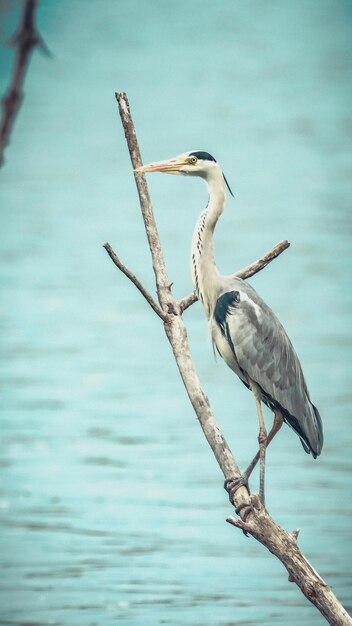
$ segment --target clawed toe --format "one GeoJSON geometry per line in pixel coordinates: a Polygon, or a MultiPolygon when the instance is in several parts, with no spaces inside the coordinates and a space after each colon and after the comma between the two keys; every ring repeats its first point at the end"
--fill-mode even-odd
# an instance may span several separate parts
{"type": "Polygon", "coordinates": [[[246,486],[249,491],[248,482],[248,477],[244,474],[235,478],[230,478],[225,480],[224,485],[225,490],[228,492],[230,501],[235,507],[234,498],[235,494],[240,487],[246,486]]]}
{"type": "MultiPolygon", "coordinates": [[[[235,509],[237,515],[241,516],[241,517],[244,522],[246,521],[249,514],[253,512],[253,508],[250,504],[246,503],[242,503],[235,509]]],[[[244,534],[248,537],[248,533],[244,530],[243,529],[244,534]]]]}

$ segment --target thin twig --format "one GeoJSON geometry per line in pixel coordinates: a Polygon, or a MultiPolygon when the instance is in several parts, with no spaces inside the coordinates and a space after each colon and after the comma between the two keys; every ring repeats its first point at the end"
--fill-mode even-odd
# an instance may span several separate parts
{"type": "Polygon", "coordinates": [[[120,269],[123,274],[128,277],[137,288],[147,301],[151,307],[160,318],[164,321],[166,321],[168,316],[158,305],[153,298],[142,284],[132,272],[124,265],[111,247],[109,243],[105,243],[103,246],[116,266],[120,269]]]}
{"type": "Polygon", "coordinates": [[[181,312],[183,312],[192,305],[199,300],[195,292],[193,292],[179,301],[179,304],[181,312]]]}
{"type": "Polygon", "coordinates": [[[4,161],[4,151],[9,141],[10,134],[18,111],[20,107],[23,97],[23,85],[31,54],[36,47],[40,47],[45,52],[50,55],[49,51],[38,31],[35,24],[35,15],[37,4],[37,0],[25,0],[20,24],[17,30],[12,36],[9,41],[9,45],[14,47],[15,51],[15,58],[11,83],[2,100],[2,116],[0,128],[0,167],[4,161]]]}
{"type": "MultiPolygon", "coordinates": [[[[234,277],[244,279],[242,280],[249,278],[263,269],[272,261],[276,258],[290,246],[290,243],[286,240],[282,240],[275,245],[272,249],[259,259],[246,267],[234,273],[234,277]]],[[[196,294],[192,293],[180,300],[179,305],[181,312],[183,312],[198,300],[196,294]]]]}
{"type": "Polygon", "coordinates": [[[246,267],[238,271],[234,275],[235,277],[243,279],[243,280],[249,278],[255,274],[262,270],[272,261],[276,258],[291,245],[287,240],[282,240],[277,244],[269,251],[262,257],[257,260],[246,267]]]}

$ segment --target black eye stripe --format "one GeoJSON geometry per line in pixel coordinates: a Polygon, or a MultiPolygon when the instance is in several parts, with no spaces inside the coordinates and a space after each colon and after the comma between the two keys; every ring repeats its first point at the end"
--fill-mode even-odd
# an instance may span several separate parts
{"type": "Polygon", "coordinates": [[[194,156],[199,159],[211,161],[216,162],[216,159],[211,155],[207,152],[203,151],[196,151],[191,153],[190,152],[189,156],[194,156]]]}

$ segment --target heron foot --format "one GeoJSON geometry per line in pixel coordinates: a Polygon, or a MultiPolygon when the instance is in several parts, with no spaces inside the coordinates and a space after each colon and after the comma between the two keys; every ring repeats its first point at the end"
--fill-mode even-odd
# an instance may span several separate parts
{"type": "MultiPolygon", "coordinates": [[[[247,519],[250,514],[253,513],[253,508],[251,504],[246,503],[242,503],[235,509],[237,516],[238,514],[245,523],[247,519]]],[[[243,529],[243,533],[247,538],[249,536],[247,531],[243,529]]]]}
{"type": "MultiPolygon", "coordinates": [[[[228,493],[231,504],[235,506],[234,499],[235,494],[240,487],[245,486],[250,493],[248,482],[249,477],[246,472],[245,473],[239,476],[240,477],[226,479],[224,483],[224,488],[228,493]]],[[[237,508],[236,511],[237,513],[237,508]]]]}
{"type": "Polygon", "coordinates": [[[260,430],[258,436],[258,441],[259,445],[261,445],[265,444],[265,448],[267,444],[267,435],[266,431],[260,430]]]}

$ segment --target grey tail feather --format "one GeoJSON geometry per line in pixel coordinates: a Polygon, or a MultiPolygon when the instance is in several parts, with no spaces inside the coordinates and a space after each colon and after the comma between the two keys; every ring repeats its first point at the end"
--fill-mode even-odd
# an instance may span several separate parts
{"type": "Polygon", "coordinates": [[[316,444],[314,453],[315,452],[316,456],[319,456],[321,452],[323,445],[324,438],[323,435],[323,427],[321,417],[319,412],[317,408],[312,404],[312,406],[315,418],[315,426],[316,438],[315,442],[316,444]]]}
{"type": "MultiPolygon", "coordinates": [[[[278,402],[275,400],[261,388],[263,402],[272,410],[278,408],[282,413],[285,423],[289,425],[296,433],[299,437],[304,450],[308,453],[312,453],[313,457],[316,458],[320,455],[323,445],[323,427],[321,417],[318,410],[307,397],[309,415],[306,420],[298,419],[294,416],[278,402]]],[[[246,382],[242,381],[248,388],[250,387],[246,382]]]]}
{"type": "Polygon", "coordinates": [[[323,445],[323,430],[322,421],[318,409],[313,404],[309,402],[310,411],[309,416],[306,420],[299,420],[277,402],[264,396],[263,399],[268,406],[279,408],[282,413],[284,420],[296,433],[299,437],[304,450],[308,453],[312,453],[313,457],[315,458],[320,455],[323,445]]]}
{"type": "Polygon", "coordinates": [[[318,409],[311,403],[311,408],[310,419],[307,424],[307,427],[303,429],[296,419],[286,415],[286,420],[299,436],[304,450],[308,453],[312,453],[313,457],[316,458],[320,455],[323,445],[323,432],[322,421],[318,409]]]}

